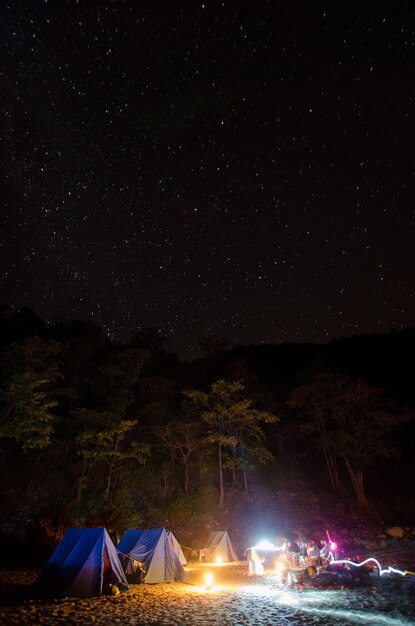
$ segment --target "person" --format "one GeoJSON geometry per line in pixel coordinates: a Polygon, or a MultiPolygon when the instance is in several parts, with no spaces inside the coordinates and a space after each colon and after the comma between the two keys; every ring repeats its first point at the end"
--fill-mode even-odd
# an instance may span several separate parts
{"type": "Polygon", "coordinates": [[[248,562],[248,575],[250,576],[254,575],[255,571],[255,564],[253,558],[253,554],[254,548],[250,547],[245,552],[245,556],[248,562]]]}
{"type": "Polygon", "coordinates": [[[248,576],[256,575],[260,575],[264,573],[264,568],[262,564],[264,562],[264,558],[261,557],[255,549],[254,547],[249,547],[245,552],[245,556],[248,562],[248,576]]]}
{"type": "Polygon", "coordinates": [[[144,580],[146,572],[145,564],[144,563],[139,561],[133,560],[134,573],[131,577],[131,582],[138,584],[140,584],[144,582],[144,580]]]}
{"type": "Polygon", "coordinates": [[[330,549],[327,540],[323,539],[320,541],[321,547],[319,552],[319,556],[322,562],[325,562],[329,557],[330,553],[330,549]]]}
{"type": "Polygon", "coordinates": [[[315,540],[309,540],[307,543],[307,557],[308,565],[312,567],[316,567],[319,561],[319,551],[314,541],[315,540]]]}
{"type": "Polygon", "coordinates": [[[260,575],[264,574],[264,568],[263,564],[265,560],[265,558],[259,555],[255,548],[252,548],[252,552],[251,557],[254,563],[254,569],[255,575],[260,575]]]}
{"type": "Polygon", "coordinates": [[[299,545],[293,540],[289,539],[288,541],[287,539],[287,558],[290,564],[290,565],[294,567],[299,565],[301,552],[299,545]]]}
{"type": "Polygon", "coordinates": [[[307,565],[307,541],[306,537],[302,534],[300,534],[299,536],[298,534],[297,545],[299,546],[300,552],[298,557],[299,565],[305,568],[307,565]]]}

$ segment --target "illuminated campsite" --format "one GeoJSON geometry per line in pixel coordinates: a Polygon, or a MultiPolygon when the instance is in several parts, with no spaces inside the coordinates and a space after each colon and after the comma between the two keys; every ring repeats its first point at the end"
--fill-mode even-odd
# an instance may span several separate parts
{"type": "Polygon", "coordinates": [[[2,0],[0,18],[0,626],[415,626],[415,5],[414,1],[186,0],[2,0]]]}
{"type": "MultiPolygon", "coordinates": [[[[376,558],[336,559],[334,553],[340,549],[326,530],[327,541],[322,540],[328,551],[317,559],[293,550],[281,536],[275,544],[265,538],[247,550],[247,560],[237,561],[227,532],[216,532],[207,544],[207,548],[193,552],[194,559],[182,565],[177,551],[182,547],[163,529],[128,532],[115,549],[104,529],[71,529],[65,536],[33,584],[33,573],[3,574],[0,578],[1,598],[9,597],[0,616],[0,624],[15,626],[23,624],[45,626],[61,625],[85,626],[91,622],[100,626],[112,624],[131,625],[239,624],[247,626],[277,624],[315,625],[332,624],[376,624],[388,626],[409,626],[415,617],[413,594],[415,587],[415,572],[392,566],[383,566],[376,558]],[[222,556],[216,554],[218,547],[217,537],[227,536],[228,552],[223,548],[222,556]],[[389,607],[399,599],[399,608],[388,616],[389,607]],[[128,547],[128,554],[119,549],[128,547]],[[138,568],[143,575],[137,579],[138,568]]],[[[396,562],[396,550],[389,549],[388,558],[396,562]]]]}

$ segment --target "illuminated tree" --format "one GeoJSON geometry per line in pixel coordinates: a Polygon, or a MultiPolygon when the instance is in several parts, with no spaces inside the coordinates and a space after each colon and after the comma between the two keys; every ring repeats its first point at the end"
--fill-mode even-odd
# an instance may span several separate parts
{"type": "MultiPolygon", "coordinates": [[[[249,442],[255,441],[260,442],[263,438],[260,422],[275,422],[277,417],[264,411],[259,411],[253,407],[253,400],[243,397],[244,384],[237,382],[230,382],[223,380],[219,380],[212,385],[209,393],[196,390],[185,391],[184,395],[190,399],[198,409],[202,418],[208,426],[207,441],[217,446],[218,462],[219,490],[219,506],[223,507],[225,494],[224,487],[224,449],[235,450],[239,445],[243,451],[249,449],[249,442]]],[[[250,449],[253,453],[256,449],[251,445],[250,449]]]]}

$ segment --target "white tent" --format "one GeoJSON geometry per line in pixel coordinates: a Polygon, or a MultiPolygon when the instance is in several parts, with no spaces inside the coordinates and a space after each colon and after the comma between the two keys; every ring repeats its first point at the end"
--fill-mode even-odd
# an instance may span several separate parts
{"type": "Polygon", "coordinates": [[[171,531],[167,530],[167,536],[169,540],[171,543],[173,550],[178,557],[180,562],[182,565],[186,565],[187,561],[180,545],[176,538],[171,531]]]}
{"type": "Polygon", "coordinates": [[[186,575],[183,566],[173,549],[170,541],[164,528],[142,530],[130,530],[125,533],[118,545],[117,549],[120,554],[120,559],[128,579],[134,583],[139,567],[138,563],[142,563],[142,569],[144,570],[143,583],[154,583],[175,581],[185,581],[186,575]]]}
{"type": "Polygon", "coordinates": [[[206,557],[208,561],[213,561],[220,559],[224,562],[237,561],[239,560],[234,550],[227,531],[216,531],[210,533],[206,549],[206,557]]]}

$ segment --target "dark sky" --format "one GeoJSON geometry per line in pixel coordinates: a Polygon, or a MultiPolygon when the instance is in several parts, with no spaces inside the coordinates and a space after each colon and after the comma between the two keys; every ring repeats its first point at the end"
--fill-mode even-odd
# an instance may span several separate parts
{"type": "Polygon", "coordinates": [[[56,0],[5,0],[1,3],[0,94],[1,144],[1,268],[0,302],[9,303],[9,314],[26,305],[48,320],[91,319],[124,342],[140,327],[159,327],[181,355],[191,356],[204,334],[223,335],[242,343],[326,341],[337,337],[415,325],[415,157],[415,7],[413,2],[226,1],[56,0]]]}

